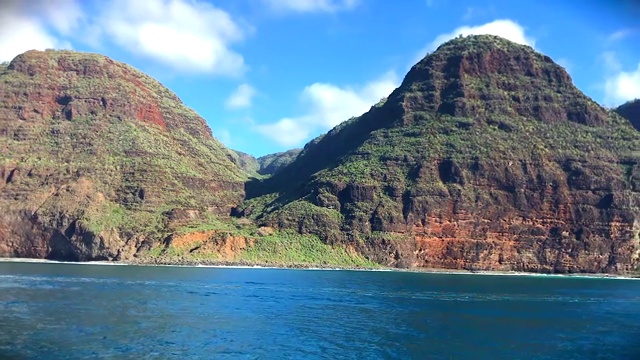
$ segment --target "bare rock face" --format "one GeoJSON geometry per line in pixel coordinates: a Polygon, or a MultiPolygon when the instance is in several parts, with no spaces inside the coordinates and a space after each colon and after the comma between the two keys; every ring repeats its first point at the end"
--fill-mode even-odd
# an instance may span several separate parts
{"type": "Polygon", "coordinates": [[[7,145],[0,147],[0,245],[0,256],[47,258],[69,260],[106,260],[131,258],[143,241],[154,241],[164,238],[168,232],[169,216],[172,210],[186,209],[224,217],[242,200],[244,175],[229,159],[229,151],[212,137],[210,130],[202,118],[182,104],[176,96],[158,82],[129,66],[99,55],[64,51],[29,51],[18,56],[6,68],[0,68],[0,142],[7,145]]]}
{"type": "Polygon", "coordinates": [[[413,67],[397,90],[362,116],[349,120],[305,146],[295,161],[265,181],[247,183],[247,194],[253,198],[236,210],[266,225],[317,234],[327,242],[348,243],[373,260],[390,266],[547,272],[625,272],[637,269],[640,259],[640,135],[625,119],[604,109],[573,86],[570,76],[548,57],[501,38],[483,35],[456,39],[442,45],[413,67]]]}

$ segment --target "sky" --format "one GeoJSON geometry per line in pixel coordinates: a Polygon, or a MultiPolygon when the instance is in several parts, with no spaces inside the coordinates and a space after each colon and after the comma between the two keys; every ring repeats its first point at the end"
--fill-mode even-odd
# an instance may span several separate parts
{"type": "Polygon", "coordinates": [[[99,53],[129,64],[156,78],[180,97],[183,102],[205,118],[215,137],[230,148],[258,156],[298,147],[351,117],[360,115],[396,88],[411,67],[440,44],[460,34],[493,34],[528,45],[552,58],[569,72],[577,87],[603,106],[613,107],[640,96],[640,2],[635,0],[479,0],[471,1],[435,0],[20,0],[0,0],[0,61],[8,61],[26,50],[54,48],[99,53]]]}

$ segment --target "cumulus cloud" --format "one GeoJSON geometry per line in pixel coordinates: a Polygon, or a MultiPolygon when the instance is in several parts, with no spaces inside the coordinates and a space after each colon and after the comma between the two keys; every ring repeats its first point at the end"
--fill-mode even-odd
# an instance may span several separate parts
{"type": "Polygon", "coordinates": [[[300,145],[314,133],[327,130],[352,117],[361,115],[382,98],[389,95],[400,83],[396,73],[390,72],[377,79],[359,87],[340,87],[332,84],[322,83],[315,83],[304,88],[300,96],[300,101],[306,108],[305,114],[297,117],[288,117],[271,124],[256,125],[255,129],[267,137],[284,146],[295,146],[300,145]]]}
{"type": "Polygon", "coordinates": [[[181,70],[229,75],[240,75],[245,69],[243,56],[230,49],[230,45],[243,39],[245,32],[227,13],[203,1],[191,0],[147,0],[143,1],[115,0],[104,4],[96,20],[109,40],[125,48],[131,52],[149,57],[181,70]]]}
{"type": "Polygon", "coordinates": [[[212,131],[212,133],[215,138],[226,146],[229,146],[233,144],[231,133],[226,129],[218,129],[220,130],[212,131]]]}
{"type": "Polygon", "coordinates": [[[263,3],[273,10],[280,12],[295,12],[299,13],[322,12],[334,12],[342,10],[349,10],[355,8],[358,4],[360,0],[263,0],[263,3]]]}
{"type": "Polygon", "coordinates": [[[253,97],[256,95],[256,91],[253,87],[248,84],[240,84],[237,88],[230,96],[227,100],[225,104],[227,108],[233,109],[246,108],[251,106],[253,97]]]}
{"type": "Polygon", "coordinates": [[[508,19],[501,19],[477,26],[461,26],[452,31],[453,32],[438,35],[431,43],[424,48],[420,50],[410,65],[411,66],[423,59],[427,54],[436,50],[438,46],[460,35],[466,36],[471,35],[492,35],[499,36],[519,44],[528,45],[534,48],[535,44],[535,39],[525,34],[525,28],[516,22],[508,19]]]}
{"type": "Polygon", "coordinates": [[[44,50],[48,48],[71,48],[71,44],[59,36],[69,33],[76,28],[83,15],[78,3],[72,0],[57,0],[47,1],[43,0],[23,1],[14,0],[3,2],[0,6],[0,61],[10,61],[17,55],[29,50],[44,50]]]}
{"type": "Polygon", "coordinates": [[[627,71],[616,71],[606,78],[604,87],[605,89],[605,104],[609,106],[614,106],[640,97],[640,62],[635,70],[627,71]]]}
{"type": "Polygon", "coordinates": [[[246,67],[242,56],[231,49],[231,45],[243,40],[250,29],[241,26],[226,12],[213,6],[204,0],[148,0],[142,1],[114,0],[102,2],[93,2],[74,0],[6,0],[0,3],[0,57],[4,62],[27,50],[51,48],[71,48],[71,42],[82,42],[93,47],[99,47],[106,42],[116,45],[132,53],[143,56],[179,70],[234,76],[242,74],[246,67]]]}

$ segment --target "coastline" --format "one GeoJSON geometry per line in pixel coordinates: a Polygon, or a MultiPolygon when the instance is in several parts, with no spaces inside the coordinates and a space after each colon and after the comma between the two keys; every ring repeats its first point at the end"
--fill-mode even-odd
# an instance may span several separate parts
{"type": "Polygon", "coordinates": [[[77,262],[27,258],[0,258],[0,263],[30,263],[53,264],[82,265],[127,266],[164,267],[222,268],[237,269],[271,269],[345,271],[395,272],[421,273],[428,274],[467,275],[502,276],[520,276],[562,278],[588,278],[634,280],[640,280],[640,273],[632,274],[592,273],[544,273],[513,271],[449,269],[443,268],[395,268],[382,266],[378,267],[340,266],[328,264],[298,264],[262,263],[242,261],[195,260],[165,261],[157,259],[135,259],[131,261],[91,261],[77,262]]]}

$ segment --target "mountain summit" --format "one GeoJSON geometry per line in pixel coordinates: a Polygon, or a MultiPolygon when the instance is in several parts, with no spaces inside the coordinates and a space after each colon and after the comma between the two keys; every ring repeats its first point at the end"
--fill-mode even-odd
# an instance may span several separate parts
{"type": "Polygon", "coordinates": [[[526,47],[492,35],[460,37],[444,44],[413,67],[400,86],[389,97],[359,117],[351,119],[309,143],[294,161],[267,180],[250,182],[247,187],[249,199],[237,212],[264,224],[319,235],[328,242],[348,244],[375,261],[392,266],[555,272],[603,272],[632,270],[639,264],[640,246],[640,153],[640,135],[623,118],[601,107],[576,88],[567,72],[550,58],[526,47]]]}
{"type": "Polygon", "coordinates": [[[6,145],[0,148],[0,245],[0,256],[32,257],[72,260],[127,259],[150,239],[161,239],[167,235],[168,223],[191,211],[223,217],[244,198],[243,183],[245,176],[231,160],[231,153],[213,137],[205,121],[157,81],[129,66],[100,55],[67,51],[27,51],[0,69],[0,141],[6,145]]]}

